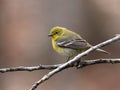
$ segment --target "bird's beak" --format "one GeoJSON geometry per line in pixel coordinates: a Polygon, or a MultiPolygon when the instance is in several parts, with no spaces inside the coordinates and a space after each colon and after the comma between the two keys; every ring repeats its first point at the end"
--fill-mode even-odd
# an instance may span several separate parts
{"type": "Polygon", "coordinates": [[[53,35],[52,34],[48,34],[48,37],[52,37],[53,35]]]}

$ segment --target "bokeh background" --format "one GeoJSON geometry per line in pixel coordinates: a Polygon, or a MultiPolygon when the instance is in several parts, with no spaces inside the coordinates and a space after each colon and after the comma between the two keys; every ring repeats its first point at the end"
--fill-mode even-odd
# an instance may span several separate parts
{"type": "MultiPolygon", "coordinates": [[[[19,66],[30,66],[42,64],[56,64],[65,62],[66,58],[63,57],[54,52],[52,48],[50,38],[47,36],[51,28],[55,26],[60,26],[65,27],[80,34],[84,38],[89,42],[94,45],[104,41],[112,37],[116,34],[120,33],[120,0],[0,0],[0,68],[19,66]]],[[[37,88],[36,90],[120,90],[120,64],[101,64],[99,65],[95,65],[86,67],[82,69],[71,68],[63,71],[54,76],[37,88]]],[[[28,90],[34,82],[40,79],[43,75],[47,74],[50,70],[40,70],[42,71],[26,72],[16,72],[0,74],[0,90],[28,90]]],[[[118,41],[102,48],[106,50],[111,53],[111,55],[101,54],[103,53],[94,52],[88,55],[85,59],[109,58],[120,58],[120,42],[118,41]]]]}

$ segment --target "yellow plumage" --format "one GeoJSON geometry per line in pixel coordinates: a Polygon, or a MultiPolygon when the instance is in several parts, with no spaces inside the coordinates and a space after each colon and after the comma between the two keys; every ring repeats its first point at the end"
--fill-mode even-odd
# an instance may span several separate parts
{"type": "MultiPolygon", "coordinates": [[[[76,56],[77,54],[81,53],[86,50],[90,48],[91,47],[93,46],[90,44],[85,40],[78,34],[69,30],[66,28],[61,27],[57,26],[55,27],[53,27],[50,31],[49,37],[50,35],[52,39],[52,45],[54,50],[58,53],[69,58],[72,57],[76,56]]],[[[101,49],[98,49],[96,50],[104,53],[108,53],[107,54],[109,53],[101,49]]]]}

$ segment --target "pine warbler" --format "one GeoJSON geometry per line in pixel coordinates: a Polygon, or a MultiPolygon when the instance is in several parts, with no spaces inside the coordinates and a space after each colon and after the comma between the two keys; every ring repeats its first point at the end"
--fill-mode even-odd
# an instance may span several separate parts
{"type": "MultiPolygon", "coordinates": [[[[78,34],[69,30],[66,28],[61,27],[57,26],[55,27],[54,27],[50,30],[50,34],[47,36],[50,36],[52,39],[52,45],[54,50],[60,54],[67,57],[68,59],[68,60],[72,57],[76,56],[78,54],[83,52],[93,46],[90,44],[78,34]]],[[[96,51],[98,51],[108,54],[108,52],[104,50],[100,49],[96,49],[96,51]]]]}

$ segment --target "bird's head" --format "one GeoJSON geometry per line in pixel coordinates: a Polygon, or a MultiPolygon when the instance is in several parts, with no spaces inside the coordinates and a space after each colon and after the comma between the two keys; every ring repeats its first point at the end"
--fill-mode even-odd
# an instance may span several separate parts
{"type": "Polygon", "coordinates": [[[48,35],[48,36],[54,38],[52,39],[57,39],[58,38],[64,34],[64,30],[67,29],[62,27],[57,26],[55,27],[54,27],[51,29],[49,34],[48,35]]]}

